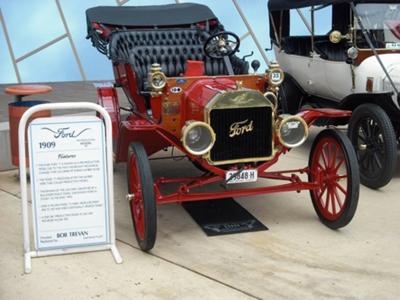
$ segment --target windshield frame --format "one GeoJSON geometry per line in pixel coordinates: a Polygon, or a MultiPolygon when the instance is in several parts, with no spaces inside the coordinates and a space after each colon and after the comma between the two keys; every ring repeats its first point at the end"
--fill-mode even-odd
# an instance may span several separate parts
{"type": "MultiPolygon", "coordinates": [[[[380,2],[374,3],[361,3],[355,4],[355,8],[358,16],[359,16],[359,20],[366,31],[372,42],[374,39],[377,43],[381,43],[385,44],[385,47],[375,47],[372,49],[369,44],[368,47],[359,47],[359,42],[358,44],[357,36],[363,36],[362,30],[359,25],[356,16],[352,10],[353,15],[351,19],[353,23],[352,29],[353,33],[353,43],[358,50],[363,51],[370,51],[375,49],[380,52],[387,52],[391,53],[396,52],[400,52],[400,37],[396,37],[390,28],[385,28],[382,25],[382,28],[378,28],[375,30],[389,31],[391,35],[395,37],[398,40],[392,42],[381,40],[374,35],[371,31],[371,26],[367,26],[365,19],[360,13],[358,9],[361,6],[380,5],[378,6],[387,5],[396,5],[398,10],[400,11],[400,3],[396,4],[387,2],[384,3],[380,2]],[[387,46],[390,44],[393,46],[389,48],[387,46]]],[[[398,20],[400,25],[400,13],[398,13],[399,18],[398,20]]],[[[385,20],[381,21],[385,23],[385,20]]],[[[387,24],[384,25],[389,26],[387,24]]]]}

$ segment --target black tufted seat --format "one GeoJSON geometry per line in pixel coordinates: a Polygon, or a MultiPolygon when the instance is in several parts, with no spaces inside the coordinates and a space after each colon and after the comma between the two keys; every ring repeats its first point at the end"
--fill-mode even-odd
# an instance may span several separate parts
{"type": "MultiPolygon", "coordinates": [[[[183,74],[186,69],[186,64],[188,60],[204,61],[206,75],[215,76],[229,74],[223,60],[210,59],[204,53],[202,40],[200,36],[201,32],[197,30],[189,29],[180,29],[178,30],[154,30],[132,31],[117,32],[112,35],[110,41],[110,57],[115,61],[121,61],[130,63],[136,73],[139,80],[139,85],[142,90],[147,90],[147,75],[150,68],[153,63],[159,63],[164,73],[169,77],[177,77],[183,74]]],[[[231,60],[233,68],[235,74],[248,74],[248,63],[232,55],[231,60]]]]}
{"type": "Polygon", "coordinates": [[[295,37],[287,37],[282,39],[282,46],[286,53],[289,54],[304,56],[310,56],[311,50],[311,37],[307,36],[297,36],[295,37]]]}
{"type": "MultiPolygon", "coordinates": [[[[342,42],[343,43],[335,44],[331,43],[328,36],[315,36],[314,39],[315,45],[326,56],[322,56],[322,58],[327,60],[334,61],[346,61],[347,57],[346,50],[346,44],[342,42]]],[[[297,37],[287,37],[282,39],[282,44],[283,48],[287,54],[297,55],[310,57],[312,49],[311,38],[310,36],[303,36],[297,37]]]]}

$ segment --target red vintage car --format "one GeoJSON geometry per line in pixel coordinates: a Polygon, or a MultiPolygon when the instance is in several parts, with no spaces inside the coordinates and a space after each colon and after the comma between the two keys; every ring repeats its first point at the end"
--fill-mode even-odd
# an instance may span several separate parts
{"type": "Polygon", "coordinates": [[[240,40],[236,34],[227,31],[208,7],[197,4],[175,4],[160,6],[120,7],[97,7],[87,10],[88,36],[96,48],[111,59],[115,76],[115,87],[98,88],[99,103],[111,114],[113,122],[114,151],[116,162],[127,161],[128,195],[136,237],[142,250],[147,251],[154,247],[156,236],[156,204],[164,204],[248,196],[292,191],[297,192],[308,190],[318,216],[325,225],[335,230],[348,224],[355,214],[359,195],[359,177],[357,161],[352,145],[344,134],[332,129],[324,130],[316,137],[311,150],[309,162],[304,168],[295,170],[268,171],[278,160],[292,149],[301,146],[308,138],[309,126],[319,118],[348,118],[351,112],[331,109],[314,109],[302,111],[296,115],[279,114],[277,96],[284,75],[278,64],[271,64],[266,72],[255,74],[260,64],[257,60],[251,63],[255,73],[249,73],[249,63],[236,55],[240,46],[240,40]],[[176,147],[205,174],[198,177],[168,178],[153,178],[148,157],[168,147],[176,147]],[[125,120],[121,118],[116,88],[122,88],[130,102],[129,115],[125,120]],[[214,183],[230,184],[230,188],[214,192],[199,191],[200,188],[214,183]],[[174,192],[165,194],[160,187],[172,183],[178,186],[174,192]],[[277,180],[276,185],[260,184],[264,179],[277,180]],[[247,187],[245,182],[260,182],[259,187],[247,187]],[[309,175],[306,180],[302,174],[309,175]]]}

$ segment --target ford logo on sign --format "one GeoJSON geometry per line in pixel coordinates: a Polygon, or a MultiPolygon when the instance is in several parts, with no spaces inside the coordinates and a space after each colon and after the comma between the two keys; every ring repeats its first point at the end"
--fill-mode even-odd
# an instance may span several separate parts
{"type": "Polygon", "coordinates": [[[90,129],[88,128],[84,129],[78,132],[78,134],[74,129],[73,131],[69,131],[70,128],[69,127],[61,128],[57,129],[56,131],[46,127],[44,127],[41,129],[50,131],[53,135],[55,139],[62,138],[76,138],[78,137],[86,131],[90,129]]]}

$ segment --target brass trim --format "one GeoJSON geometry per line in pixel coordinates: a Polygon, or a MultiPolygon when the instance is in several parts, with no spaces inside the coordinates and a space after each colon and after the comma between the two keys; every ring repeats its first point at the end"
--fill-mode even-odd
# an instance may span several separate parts
{"type": "Polygon", "coordinates": [[[277,122],[276,130],[276,134],[279,140],[282,145],[288,148],[294,148],[299,147],[304,144],[307,140],[309,135],[309,129],[308,125],[303,118],[299,117],[300,116],[286,115],[281,115],[278,121],[277,122]],[[305,129],[305,135],[301,141],[294,145],[290,145],[288,144],[284,141],[283,140],[281,136],[280,131],[282,127],[286,122],[292,121],[295,120],[300,121],[303,125],[305,129]]]}
{"type": "Polygon", "coordinates": [[[217,94],[207,105],[204,110],[205,116],[205,120],[209,125],[211,121],[210,115],[212,110],[217,109],[239,109],[244,108],[267,107],[271,107],[271,133],[272,137],[271,140],[271,144],[272,152],[270,156],[264,157],[253,157],[221,161],[213,161],[211,158],[211,150],[206,154],[202,157],[211,165],[216,165],[214,166],[242,163],[249,163],[254,162],[268,161],[274,158],[276,154],[277,150],[274,143],[276,131],[275,124],[274,109],[274,105],[260,92],[256,90],[248,90],[244,89],[239,91],[228,91],[223,94],[217,94]],[[244,104],[239,101],[233,104],[223,100],[229,99],[232,94],[237,94],[239,93],[246,94],[250,93],[254,93],[258,97],[254,101],[244,104]],[[220,107],[215,107],[218,103],[220,107]]]}
{"type": "Polygon", "coordinates": [[[340,31],[336,30],[334,31],[332,31],[329,35],[329,39],[331,43],[336,44],[340,43],[342,41],[343,37],[342,33],[340,31]]]}
{"type": "Polygon", "coordinates": [[[181,140],[184,147],[186,151],[188,151],[190,154],[198,156],[202,156],[210,152],[215,143],[216,139],[216,135],[214,131],[210,125],[204,122],[198,121],[189,121],[185,123],[187,124],[182,128],[182,136],[181,140]],[[195,127],[197,127],[198,126],[203,127],[210,131],[211,137],[211,143],[205,150],[201,151],[194,151],[187,145],[186,141],[186,137],[189,131],[195,127]]]}
{"type": "Polygon", "coordinates": [[[283,82],[285,78],[285,76],[284,71],[278,66],[280,65],[271,65],[269,70],[268,71],[268,75],[269,83],[273,86],[277,87],[281,85],[283,82]],[[280,80],[278,81],[273,81],[272,78],[273,77],[272,74],[276,72],[279,72],[280,74],[280,80]]]}
{"type": "Polygon", "coordinates": [[[266,107],[273,107],[269,100],[265,98],[261,92],[257,90],[245,89],[241,90],[233,90],[225,91],[225,93],[219,93],[215,95],[205,107],[205,119],[208,124],[209,122],[209,115],[212,109],[218,109],[241,108],[266,107]],[[245,99],[245,96],[249,96],[250,94],[254,94],[254,99],[245,99]],[[237,99],[241,95],[243,95],[241,99],[237,99]],[[236,97],[237,100],[231,100],[236,97]]]}
{"type": "Polygon", "coordinates": [[[243,90],[243,81],[239,81],[239,80],[235,82],[236,86],[236,89],[239,90],[243,90]]]}
{"type": "Polygon", "coordinates": [[[240,159],[221,161],[215,162],[210,159],[210,155],[207,155],[203,157],[208,161],[208,163],[215,166],[224,165],[234,164],[245,163],[255,163],[264,161],[268,161],[274,158],[276,154],[277,150],[273,147],[271,156],[265,157],[260,157],[250,158],[240,159]]]}
{"type": "Polygon", "coordinates": [[[273,102],[273,107],[275,112],[278,107],[278,98],[274,92],[269,91],[265,93],[264,92],[264,97],[269,100],[269,101],[273,102]],[[271,101],[272,100],[268,97],[272,97],[273,99],[273,101],[271,101]]]}
{"type": "Polygon", "coordinates": [[[165,87],[167,83],[167,78],[165,74],[161,71],[157,71],[153,73],[150,73],[150,78],[149,82],[151,87],[153,91],[157,92],[163,90],[165,87]],[[156,86],[153,82],[154,77],[156,77],[157,76],[161,76],[163,81],[162,85],[158,86],[156,86]]]}

